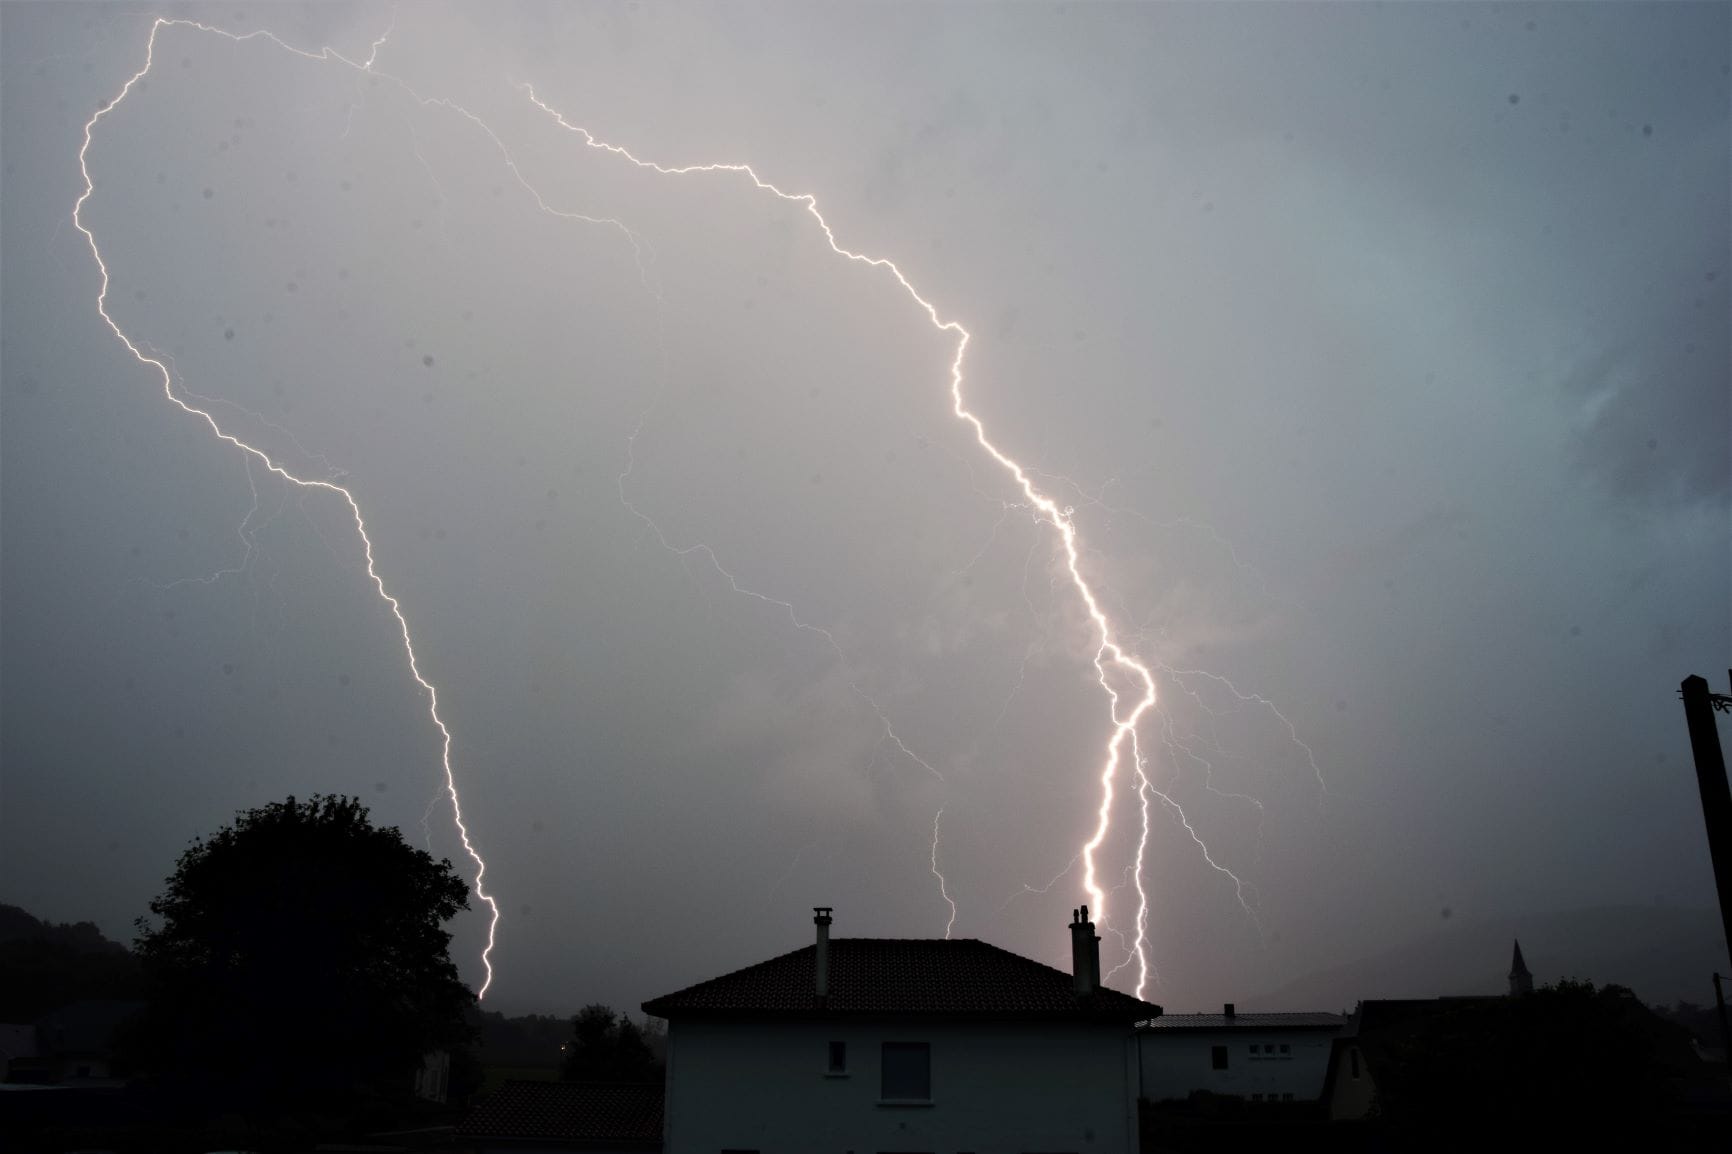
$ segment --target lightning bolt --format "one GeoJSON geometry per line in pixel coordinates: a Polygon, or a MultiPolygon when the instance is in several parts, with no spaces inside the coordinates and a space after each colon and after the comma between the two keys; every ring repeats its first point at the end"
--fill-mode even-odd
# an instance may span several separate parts
{"type": "MultiPolygon", "coordinates": [[[[163,396],[174,406],[205,423],[216,438],[236,448],[269,471],[302,490],[329,492],[346,503],[363,546],[366,574],[397,622],[410,673],[426,697],[429,716],[440,735],[443,776],[462,846],[475,867],[473,889],[490,910],[487,943],[481,956],[486,976],[476,995],[484,998],[494,978],[491,960],[499,917],[499,905],[484,887],[486,863],[475,847],[464,820],[452,762],[452,734],[439,712],[437,688],[422,673],[407,618],[398,599],[389,591],[377,567],[373,546],[359,502],[349,488],[332,480],[303,477],[291,471],[265,451],[224,428],[210,409],[194,403],[175,387],[174,376],[165,360],[146,353],[117,323],[106,308],[111,276],[92,230],[83,221],[81,214],[96,188],[87,160],[97,125],[123,101],[152,69],[158,33],[168,25],[185,25],[239,42],[261,34],[235,35],[199,23],[158,17],[151,23],[144,63],[108,102],[100,106],[85,124],[78,160],[85,187],[73,206],[72,223],[85,238],[101,278],[95,303],[97,314],[133,357],[160,377],[163,396]]],[[[295,49],[267,33],[263,35],[286,49],[314,59],[341,58],[329,49],[314,54],[295,49]]]]}
{"type": "Polygon", "coordinates": [[[1286,730],[1289,741],[1301,751],[1316,780],[1320,793],[1327,794],[1327,785],[1314,752],[1308,744],[1301,739],[1294,724],[1275,703],[1263,695],[1242,691],[1225,676],[1205,670],[1187,669],[1176,669],[1169,666],[1162,666],[1163,670],[1177,680],[1187,677],[1200,677],[1223,686],[1240,704],[1256,704],[1274,716],[1286,730]]]}
{"type": "MultiPolygon", "coordinates": [[[[518,84],[525,97],[563,129],[580,137],[587,147],[619,157],[637,167],[668,176],[728,174],[747,178],[757,189],[802,208],[817,225],[832,252],[849,261],[888,273],[927,317],[934,329],[955,338],[955,351],[948,371],[953,414],[971,428],[977,445],[1010,476],[1030,507],[1057,530],[1070,580],[1100,639],[1092,662],[1107,700],[1111,727],[1098,772],[1100,798],[1094,831],[1080,849],[1084,870],[1083,886],[1103,924],[1107,919],[1107,898],[1099,883],[1096,856],[1109,835],[1118,778],[1127,745],[1135,749],[1137,726],[1158,700],[1154,671],[1118,641],[1114,627],[1082,569],[1082,556],[1073,508],[1063,506],[1036,485],[1032,472],[992,441],[981,418],[968,407],[964,398],[965,360],[972,335],[959,321],[944,318],[934,304],[920,293],[895,261],[845,248],[819,209],[815,195],[790,193],[763,178],[749,163],[715,163],[669,166],[641,159],[625,147],[602,140],[541,99],[529,83],[518,84]],[[1131,684],[1121,691],[1109,669],[1131,684]]],[[[1143,950],[1144,934],[1136,934],[1136,949],[1143,950]]],[[[1202,841],[1186,820],[1194,840],[1202,841]]]]}
{"type": "Polygon", "coordinates": [[[1000,912],[1008,908],[1018,898],[1025,895],[1044,895],[1050,893],[1051,889],[1074,869],[1081,855],[1080,849],[1077,854],[1073,855],[1062,870],[1049,879],[1044,885],[1037,887],[1024,883],[1019,890],[1012,893],[999,908],[1000,912]]]}
{"type": "Polygon", "coordinates": [[[949,894],[946,880],[938,865],[938,854],[940,835],[940,823],[944,807],[940,807],[934,815],[930,860],[931,872],[939,883],[940,895],[949,907],[949,916],[945,929],[944,939],[950,939],[957,915],[957,905],[949,894]]]}
{"type": "MultiPolygon", "coordinates": [[[[737,576],[723,564],[712,546],[702,542],[681,546],[671,541],[658,523],[631,501],[627,493],[626,484],[634,468],[636,440],[643,430],[642,419],[627,440],[626,466],[616,479],[616,489],[621,505],[642,523],[664,549],[683,560],[695,555],[702,556],[727,583],[734,594],[769,605],[781,611],[795,629],[820,637],[836,656],[844,670],[848,664],[846,654],[832,631],[824,627],[802,619],[793,603],[743,585],[737,576]]],[[[907,759],[925,770],[940,782],[945,780],[943,773],[909,747],[896,730],[884,707],[853,678],[848,677],[850,689],[872,710],[882,729],[881,741],[889,741],[907,759]]]]}

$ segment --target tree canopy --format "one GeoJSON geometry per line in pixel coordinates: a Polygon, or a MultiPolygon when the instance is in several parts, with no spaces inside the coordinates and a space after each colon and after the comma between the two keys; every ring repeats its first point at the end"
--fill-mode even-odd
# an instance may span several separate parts
{"type": "Polygon", "coordinates": [[[151,986],[152,1008],[139,1038],[140,1060],[158,1072],[220,1081],[268,1096],[406,1084],[411,1072],[427,1051],[456,1044],[468,1035],[462,1014],[475,1001],[449,957],[446,922],[467,906],[467,887],[450,865],[408,845],[396,828],[376,828],[358,799],[319,795],[302,802],[292,797],[238,814],[234,823],[191,845],[150,907],[160,925],[140,919],[137,952],[151,986]]]}
{"type": "Polygon", "coordinates": [[[644,1031],[624,1015],[618,1015],[608,1006],[597,1003],[585,1006],[572,1020],[572,1035],[567,1044],[562,1076],[567,1081],[610,1082],[653,1082],[662,1079],[663,1067],[648,1043],[644,1031]]]}

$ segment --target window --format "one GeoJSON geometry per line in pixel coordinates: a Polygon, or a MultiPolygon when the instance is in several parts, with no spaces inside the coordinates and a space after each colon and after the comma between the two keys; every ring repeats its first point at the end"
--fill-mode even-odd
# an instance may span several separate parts
{"type": "Polygon", "coordinates": [[[1249,1051],[1251,1055],[1257,1055],[1260,1048],[1258,1044],[1251,1044],[1249,1047],[1249,1051]]]}
{"type": "Polygon", "coordinates": [[[1293,1101],[1293,1094],[1290,1092],[1284,1092],[1281,1096],[1282,1101],[1293,1101]]]}
{"type": "Polygon", "coordinates": [[[1280,1053],[1284,1055],[1290,1054],[1290,1044],[1281,1044],[1279,1048],[1280,1053]]]}
{"type": "Polygon", "coordinates": [[[1216,1045],[1211,1047],[1211,1065],[1213,1070],[1225,1070],[1229,1068],[1228,1059],[1228,1048],[1224,1045],[1216,1045]]]}
{"type": "Polygon", "coordinates": [[[846,1043],[842,1041],[829,1041],[828,1046],[828,1060],[827,1071],[832,1074],[846,1073],[846,1043]]]}
{"type": "Polygon", "coordinates": [[[884,1042],[882,1046],[881,1063],[881,1098],[887,1100],[928,1100],[931,1096],[930,1071],[930,1045],[923,1042],[884,1042]]]}

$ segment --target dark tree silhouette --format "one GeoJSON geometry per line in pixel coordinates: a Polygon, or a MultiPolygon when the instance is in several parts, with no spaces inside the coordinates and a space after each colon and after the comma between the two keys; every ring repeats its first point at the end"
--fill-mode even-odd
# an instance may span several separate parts
{"type": "Polygon", "coordinates": [[[140,918],[137,952],[151,986],[151,1007],[134,1043],[141,1064],[163,1075],[221,1085],[234,1100],[294,1105],[354,1092],[404,1089],[425,1052],[466,1040],[465,1010],[475,1001],[449,958],[445,922],[467,906],[467,887],[449,865],[407,845],[396,828],[376,828],[360,801],[342,796],[316,796],[302,803],[294,798],[240,813],[234,824],[191,846],[150,908],[162,923],[154,928],[140,918]]]}
{"type": "Polygon", "coordinates": [[[607,1005],[589,1004],[573,1018],[572,1036],[567,1045],[562,1075],[566,1081],[628,1082],[652,1082],[661,1080],[663,1069],[646,1041],[643,1031],[625,1015],[618,1015],[607,1005]]]}
{"type": "Polygon", "coordinates": [[[1713,1085],[1712,1072],[1694,1056],[1685,1030],[1658,1017],[1623,987],[1565,980],[1520,997],[1459,1000],[1388,1040],[1385,1060],[1375,1069],[1379,1109],[1391,1123],[1439,1136],[1539,1120],[1557,1132],[1649,1123],[1699,1088],[1713,1085]]]}

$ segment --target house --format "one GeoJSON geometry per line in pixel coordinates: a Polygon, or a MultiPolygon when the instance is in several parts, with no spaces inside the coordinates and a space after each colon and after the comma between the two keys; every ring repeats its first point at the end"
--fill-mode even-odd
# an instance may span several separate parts
{"type": "Polygon", "coordinates": [[[113,1059],[118,1032],[144,1009],[143,1001],[120,999],[83,999],[54,1010],[36,1020],[34,1053],[14,1057],[9,1063],[8,1076],[14,1081],[44,1083],[93,1085],[117,1082],[113,1059]]]}
{"type": "Polygon", "coordinates": [[[1334,1042],[1324,1088],[1325,1105],[1331,1120],[1360,1120],[1371,1114],[1378,1099],[1374,1070],[1388,1066],[1391,1048],[1400,1049],[1409,1038],[1422,1032],[1428,1021],[1448,1013],[1458,1003],[1480,999],[1445,998],[1437,999],[1366,1000],[1359,1003],[1340,1036],[1334,1042]]]}
{"type": "Polygon", "coordinates": [[[0,1081],[12,1081],[11,1068],[15,1061],[23,1069],[29,1066],[36,1055],[37,1046],[35,1025],[30,1023],[0,1023],[0,1081]]]}
{"type": "Polygon", "coordinates": [[[1327,1013],[1237,1013],[1233,1003],[1226,1003],[1222,1013],[1173,1014],[1160,1016],[1138,1028],[1141,1095],[1152,1102],[1184,1099],[1197,1092],[1240,1097],[1252,1102],[1313,1102],[1321,1096],[1334,1038],[1348,1022],[1343,1015],[1327,1013]]]}
{"type": "Polygon", "coordinates": [[[456,1129],[457,1147],[480,1154],[509,1151],[513,1154],[581,1150],[599,1154],[635,1154],[662,1149],[663,1088],[662,1084],[508,1081],[478,1104],[456,1129]]]}
{"type": "MultiPolygon", "coordinates": [[[[1362,1000],[1332,1044],[1322,1095],[1331,1120],[1359,1120],[1371,1115],[1377,1102],[1376,1068],[1390,1069],[1392,1052],[1407,1048],[1435,1022],[1465,1007],[1500,999],[1470,996],[1427,999],[1362,1000]]],[[[1508,978],[1508,998],[1520,998],[1533,995],[1533,979],[1516,940],[1508,978]]]]}
{"type": "Polygon", "coordinates": [[[1129,1154],[1137,1149],[1137,1021],[1160,1016],[1160,1007],[1100,986],[1099,939],[1084,907],[1071,918],[1071,974],[977,940],[830,938],[831,909],[818,907],[814,944],[644,1003],[643,1011],[668,1020],[664,1142],[670,1154],[908,1151],[1063,1151],[1129,1154]]]}

